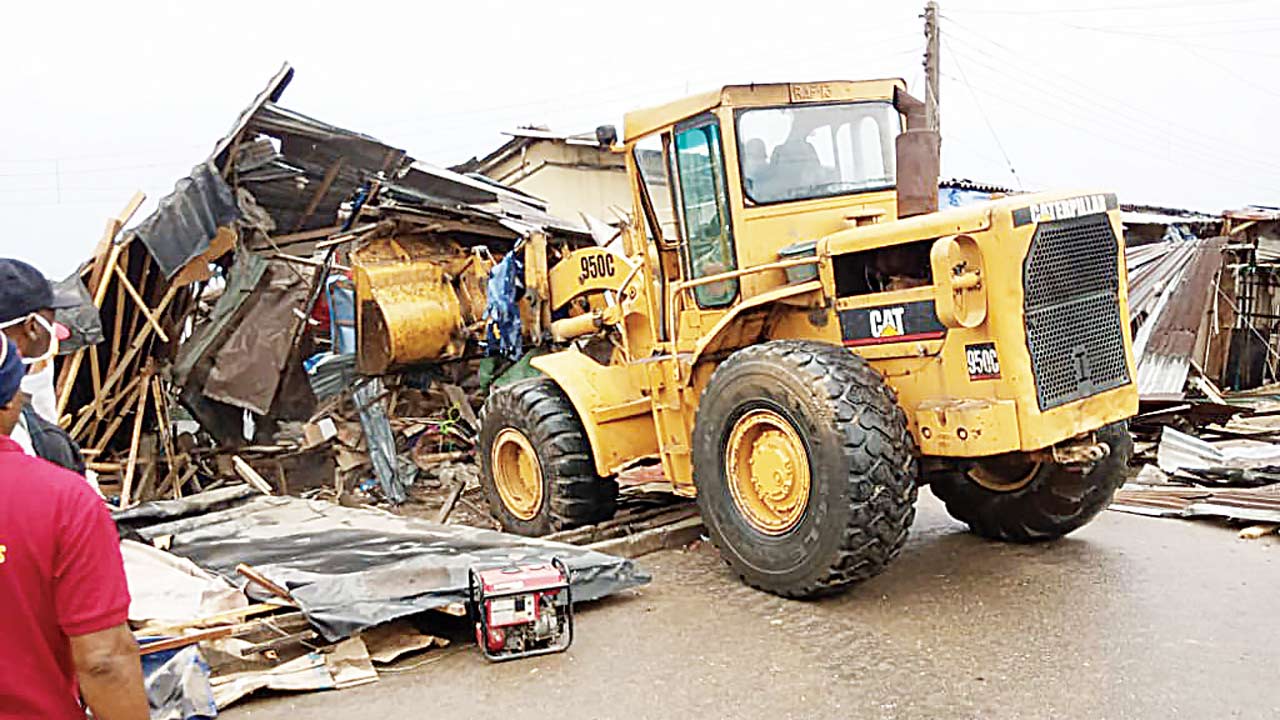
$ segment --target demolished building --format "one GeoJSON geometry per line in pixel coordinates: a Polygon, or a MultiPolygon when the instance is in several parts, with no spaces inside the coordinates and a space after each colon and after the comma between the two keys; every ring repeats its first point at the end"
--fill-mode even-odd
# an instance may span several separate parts
{"type": "MultiPolygon", "coordinates": [[[[374,376],[427,362],[473,362],[468,368],[437,368],[436,377],[455,388],[476,378],[475,361],[487,355],[484,314],[489,271],[517,244],[535,236],[552,247],[593,243],[586,226],[549,215],[546,202],[526,193],[415,160],[398,148],[283,107],[278,103],[294,74],[287,64],[239,115],[231,129],[149,217],[123,233],[141,197],[113,221],[79,276],[101,317],[102,343],[85,344],[63,359],[57,387],[63,423],[84,449],[105,492],[126,506],[151,497],[175,497],[235,477],[281,492],[335,485],[339,494],[375,474],[385,497],[401,501],[413,468],[396,467],[405,450],[385,445],[436,438],[427,455],[457,451],[475,427],[434,436],[420,411],[397,412],[396,402],[421,401],[431,388],[431,377],[407,379],[404,394],[373,380],[345,423],[330,418],[344,402],[350,405],[357,371],[374,376]],[[401,282],[433,273],[434,283],[401,282]]],[[[443,398],[435,388],[435,403],[474,421],[471,394],[443,398]]]]}

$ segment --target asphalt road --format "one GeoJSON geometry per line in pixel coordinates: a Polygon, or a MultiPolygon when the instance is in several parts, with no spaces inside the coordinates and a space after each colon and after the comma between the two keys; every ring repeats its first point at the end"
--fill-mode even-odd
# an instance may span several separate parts
{"type": "Polygon", "coordinates": [[[1215,524],[1153,519],[1110,512],[1067,539],[1049,545],[1011,546],[984,541],[967,534],[926,491],[911,541],[888,572],[839,597],[819,602],[785,601],[738,585],[709,545],[648,556],[640,561],[656,579],[647,587],[581,609],[577,642],[567,654],[489,666],[472,646],[403,661],[411,670],[383,676],[379,683],[346,691],[253,699],[226,712],[224,718],[257,718],[674,718],[1280,718],[1280,538],[1237,541],[1234,531],[1215,524]]]}

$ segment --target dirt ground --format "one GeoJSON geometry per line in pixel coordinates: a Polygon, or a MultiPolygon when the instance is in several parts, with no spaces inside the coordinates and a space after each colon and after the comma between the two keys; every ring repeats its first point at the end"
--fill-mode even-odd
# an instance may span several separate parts
{"type": "Polygon", "coordinates": [[[257,698],[229,710],[222,717],[266,720],[305,717],[348,718],[814,718],[1280,718],[1280,538],[1238,541],[1233,531],[1217,524],[1154,519],[1110,512],[1068,539],[1052,544],[1010,547],[969,536],[926,491],[912,538],[902,555],[885,574],[839,597],[817,602],[786,601],[742,587],[728,572],[710,546],[659,553],[639,561],[655,576],[650,586],[580,609],[577,641],[567,654],[489,666],[470,645],[406,660],[375,684],[339,692],[257,698]]]}

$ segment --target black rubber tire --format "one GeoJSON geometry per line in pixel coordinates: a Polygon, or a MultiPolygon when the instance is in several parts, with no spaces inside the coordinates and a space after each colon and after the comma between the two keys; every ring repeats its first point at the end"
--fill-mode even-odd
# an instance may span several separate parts
{"type": "Polygon", "coordinates": [[[866,361],[844,349],[817,341],[772,341],[735,352],[716,369],[699,403],[693,440],[693,461],[699,508],[710,537],[732,570],[754,588],[790,598],[808,598],[830,594],[880,573],[901,551],[914,517],[918,474],[914,443],[892,389],[866,361]],[[764,406],[790,421],[807,446],[812,481],[806,513],[793,529],[776,537],[756,530],[739,513],[726,482],[726,442],[735,423],[745,412],[764,406]]]}
{"type": "Polygon", "coordinates": [[[493,516],[507,531],[526,536],[538,536],[611,519],[616,511],[618,487],[615,479],[596,476],[591,448],[581,422],[568,398],[555,382],[547,378],[533,378],[499,388],[490,394],[482,410],[478,447],[481,467],[480,481],[493,516]],[[534,448],[543,472],[542,502],[533,518],[524,520],[512,513],[503,503],[495,485],[490,450],[497,433],[508,427],[518,430],[526,436],[534,448]]]}
{"type": "Polygon", "coordinates": [[[1026,543],[1057,539],[1087,524],[1109,505],[1117,489],[1124,483],[1133,449],[1132,439],[1124,422],[1107,425],[1097,432],[1098,440],[1109,445],[1111,452],[1086,472],[1075,472],[1050,463],[1042,464],[1028,484],[1016,490],[1003,492],[983,487],[968,476],[968,466],[960,465],[931,474],[929,480],[934,494],[943,501],[952,517],[967,524],[974,533],[993,540],[1026,543]]]}

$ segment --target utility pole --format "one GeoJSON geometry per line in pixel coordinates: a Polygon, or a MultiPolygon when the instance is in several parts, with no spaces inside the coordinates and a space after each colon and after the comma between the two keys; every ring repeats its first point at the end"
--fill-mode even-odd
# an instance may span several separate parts
{"type": "Polygon", "coordinates": [[[925,95],[926,115],[929,129],[940,133],[939,104],[940,71],[939,67],[940,55],[940,36],[938,22],[938,6],[936,1],[930,0],[926,5],[924,15],[925,22],[926,52],[924,62],[926,84],[925,95]]]}

